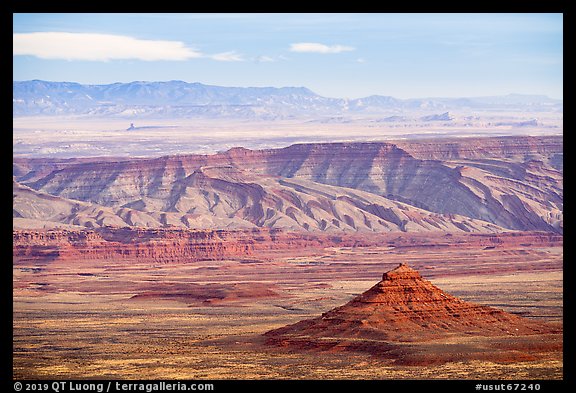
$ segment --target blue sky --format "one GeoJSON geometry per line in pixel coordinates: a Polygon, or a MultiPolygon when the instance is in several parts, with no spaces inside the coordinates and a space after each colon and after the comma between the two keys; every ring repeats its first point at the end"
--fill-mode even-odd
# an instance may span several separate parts
{"type": "Polygon", "coordinates": [[[544,94],[554,98],[563,98],[563,14],[237,14],[13,14],[14,80],[37,79],[97,84],[142,80],[153,81],[179,80],[226,86],[305,86],[324,97],[357,98],[375,94],[406,98],[504,95],[509,93],[544,94]]]}

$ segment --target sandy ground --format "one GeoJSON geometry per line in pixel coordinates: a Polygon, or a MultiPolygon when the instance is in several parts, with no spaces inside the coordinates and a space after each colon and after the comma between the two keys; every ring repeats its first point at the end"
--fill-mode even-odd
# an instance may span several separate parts
{"type": "Polygon", "coordinates": [[[552,353],[537,361],[506,363],[478,361],[449,363],[427,367],[397,366],[365,355],[352,353],[305,353],[294,351],[281,352],[261,345],[261,334],[271,329],[312,317],[346,302],[379,281],[382,273],[404,262],[419,270],[423,276],[442,289],[463,299],[493,306],[531,318],[560,325],[562,320],[563,277],[562,272],[563,251],[561,247],[536,248],[523,246],[486,250],[481,247],[462,245],[431,250],[379,247],[350,249],[331,248],[294,256],[287,252],[277,252],[247,261],[208,261],[172,264],[156,264],[148,261],[58,261],[36,265],[16,259],[13,266],[14,378],[66,379],[71,378],[190,379],[560,379],[563,374],[562,353],[552,353]],[[223,299],[204,301],[185,295],[186,284],[230,284],[248,282],[270,287],[273,296],[235,298],[233,292],[223,299]],[[160,294],[155,298],[133,296],[155,290],[160,294]]]}

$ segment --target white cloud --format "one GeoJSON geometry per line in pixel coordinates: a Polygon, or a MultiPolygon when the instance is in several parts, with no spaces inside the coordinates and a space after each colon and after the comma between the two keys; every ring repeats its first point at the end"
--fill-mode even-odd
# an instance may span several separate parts
{"type": "Polygon", "coordinates": [[[56,59],[94,61],[106,61],[118,59],[135,59],[147,61],[156,61],[160,60],[179,61],[203,57],[203,54],[193,49],[186,47],[184,43],[177,41],[149,40],[138,39],[127,36],[104,34],[57,32],[36,32],[32,33],[13,33],[13,55],[29,55],[44,59],[56,59]]]}
{"type": "Polygon", "coordinates": [[[230,52],[225,52],[209,56],[211,59],[219,61],[225,61],[229,62],[238,61],[244,61],[244,58],[239,54],[234,51],[228,51],[230,52]]]}
{"type": "Polygon", "coordinates": [[[258,63],[269,62],[273,62],[277,61],[273,58],[269,56],[263,55],[259,55],[261,56],[257,56],[254,60],[255,61],[258,63]]]}
{"type": "Polygon", "coordinates": [[[307,53],[311,53],[330,54],[351,51],[355,50],[354,47],[339,45],[332,45],[330,46],[319,43],[294,43],[290,45],[290,51],[294,52],[307,53]]]}

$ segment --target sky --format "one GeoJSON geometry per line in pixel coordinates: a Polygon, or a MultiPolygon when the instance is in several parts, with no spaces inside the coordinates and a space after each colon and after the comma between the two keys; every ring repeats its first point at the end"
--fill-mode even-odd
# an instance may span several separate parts
{"type": "Polygon", "coordinates": [[[241,86],[306,87],[324,97],[353,98],[380,95],[402,98],[487,96],[513,94],[540,94],[563,99],[563,14],[525,14],[499,13],[481,14],[268,14],[60,14],[13,14],[13,80],[71,81],[86,84],[105,84],[118,82],[178,80],[224,86],[241,86]]]}

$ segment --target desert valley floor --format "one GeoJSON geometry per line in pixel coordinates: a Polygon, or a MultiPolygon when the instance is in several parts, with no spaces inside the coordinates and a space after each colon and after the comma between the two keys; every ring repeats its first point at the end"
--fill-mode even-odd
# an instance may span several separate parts
{"type": "Polygon", "coordinates": [[[214,154],[193,154],[146,158],[97,157],[63,158],[15,157],[13,161],[13,377],[20,379],[513,379],[563,379],[563,140],[561,135],[423,139],[394,141],[296,144],[279,149],[252,150],[238,147],[214,154]]]}
{"type": "Polygon", "coordinates": [[[557,379],[563,378],[562,334],[539,337],[506,336],[494,338],[489,346],[485,338],[457,336],[418,343],[405,343],[415,354],[412,362],[399,363],[367,352],[281,350],[266,344],[263,334],[267,331],[313,317],[347,302],[379,281],[382,274],[402,263],[408,264],[445,292],[467,301],[491,306],[561,329],[563,313],[563,252],[561,235],[545,234],[486,235],[470,234],[438,236],[388,232],[361,247],[311,246],[258,251],[246,258],[158,263],[136,258],[129,260],[75,258],[47,259],[43,262],[15,256],[13,267],[13,355],[14,359],[13,376],[18,379],[119,378],[163,379],[557,379]],[[464,353],[496,351],[494,344],[501,349],[513,344],[514,352],[524,354],[523,361],[511,361],[505,357],[469,359],[464,353]]]}
{"type": "Polygon", "coordinates": [[[202,381],[220,391],[230,385],[257,386],[301,386],[303,380],[323,381],[317,385],[375,384],[379,393],[388,393],[383,385],[434,385],[440,380],[456,381],[472,390],[538,390],[570,382],[569,312],[571,275],[564,270],[563,39],[562,12],[537,14],[314,14],[103,14],[13,13],[12,232],[12,377],[14,389],[33,390],[78,391],[35,383],[39,381],[111,381],[92,385],[98,390],[162,390],[161,384],[128,384],[121,388],[112,381],[202,381]]]}

